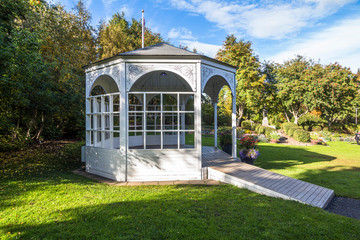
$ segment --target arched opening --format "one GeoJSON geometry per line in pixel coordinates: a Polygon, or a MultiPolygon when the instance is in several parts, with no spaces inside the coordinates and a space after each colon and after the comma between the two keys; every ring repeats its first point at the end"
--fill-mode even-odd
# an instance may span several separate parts
{"type": "Polygon", "coordinates": [[[91,146],[105,148],[119,148],[120,126],[120,97],[119,90],[115,81],[109,75],[102,75],[96,79],[91,88],[89,96],[86,103],[86,140],[87,146],[91,146]]]}
{"type": "Polygon", "coordinates": [[[214,146],[218,148],[218,125],[226,127],[224,129],[228,126],[230,131],[235,132],[232,129],[232,122],[233,100],[231,88],[229,84],[222,76],[218,75],[213,75],[207,82],[203,89],[203,93],[204,93],[211,99],[213,107],[214,121],[213,126],[208,126],[203,126],[203,129],[209,129],[213,127],[214,131],[213,130],[214,136],[214,146]],[[219,101],[225,108],[226,112],[221,112],[219,117],[218,105],[219,101]]]}
{"type": "Polygon", "coordinates": [[[194,134],[195,130],[194,125],[194,94],[190,86],[182,77],[175,73],[168,71],[153,71],[139,78],[134,84],[128,94],[128,145],[129,149],[171,149],[194,148],[194,134]]]}

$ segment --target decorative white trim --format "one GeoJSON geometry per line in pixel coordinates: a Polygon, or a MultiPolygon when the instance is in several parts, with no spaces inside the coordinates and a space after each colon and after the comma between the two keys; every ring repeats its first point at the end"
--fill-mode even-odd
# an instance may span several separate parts
{"type": "Polygon", "coordinates": [[[97,70],[86,72],[86,97],[89,97],[91,89],[92,89],[94,83],[100,76],[107,75],[113,79],[116,83],[118,85],[118,89],[120,89],[120,78],[121,80],[120,73],[120,67],[119,65],[115,65],[107,68],[102,68],[97,70]]]}
{"type": "Polygon", "coordinates": [[[202,92],[203,91],[206,85],[206,84],[210,78],[216,75],[218,75],[225,79],[225,80],[228,84],[232,92],[235,92],[235,72],[233,73],[220,69],[212,67],[202,64],[201,69],[202,88],[202,92]]]}
{"type": "Polygon", "coordinates": [[[151,64],[140,64],[126,63],[126,90],[129,91],[135,82],[142,76],[146,74],[151,72],[160,70],[169,71],[173,72],[181,76],[191,87],[193,91],[196,91],[196,71],[195,64],[155,64],[157,63],[151,64]]]}

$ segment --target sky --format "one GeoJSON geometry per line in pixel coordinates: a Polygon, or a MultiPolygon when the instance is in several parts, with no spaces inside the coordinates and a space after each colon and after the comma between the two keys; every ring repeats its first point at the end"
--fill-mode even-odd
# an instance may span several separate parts
{"type": "MultiPolygon", "coordinates": [[[[145,24],[154,32],[160,33],[163,38],[175,46],[184,45],[191,49],[195,48],[201,53],[210,57],[214,57],[229,34],[233,34],[239,39],[251,42],[255,53],[261,61],[272,61],[281,63],[294,57],[299,54],[305,56],[323,64],[327,64],[337,62],[343,66],[349,67],[355,73],[360,67],[360,1],[354,0],[265,0],[261,1],[245,0],[226,1],[222,0],[82,0],[92,16],[92,26],[98,26],[100,20],[108,21],[117,12],[124,12],[127,20],[135,19],[141,20],[141,10],[145,10],[145,24]]],[[[72,9],[76,0],[51,0],[65,6],[68,11],[72,9]]]]}

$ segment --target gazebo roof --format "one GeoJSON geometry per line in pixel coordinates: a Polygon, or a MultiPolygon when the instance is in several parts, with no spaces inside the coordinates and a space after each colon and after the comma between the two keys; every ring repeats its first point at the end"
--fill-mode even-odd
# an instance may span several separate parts
{"type": "Polygon", "coordinates": [[[128,52],[117,54],[120,56],[197,56],[201,55],[187,50],[176,47],[173,46],[165,43],[161,43],[147,47],[128,52]]]}
{"type": "Polygon", "coordinates": [[[90,67],[96,65],[105,61],[109,61],[118,58],[135,58],[144,57],[149,58],[147,57],[160,58],[171,58],[200,59],[204,59],[210,61],[230,67],[237,70],[237,67],[206,56],[201,54],[196,53],[177,47],[171,45],[166,43],[160,43],[151,46],[123,53],[120,53],[112,57],[107,58],[87,65],[82,67],[85,68],[90,67]]]}

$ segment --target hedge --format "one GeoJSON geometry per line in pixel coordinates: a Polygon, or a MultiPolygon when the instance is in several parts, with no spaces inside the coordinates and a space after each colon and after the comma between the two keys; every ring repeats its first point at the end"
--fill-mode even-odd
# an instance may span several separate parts
{"type": "Polygon", "coordinates": [[[291,136],[292,138],[294,136],[294,132],[297,130],[299,130],[303,129],[296,125],[294,126],[293,126],[289,128],[288,129],[287,135],[291,136]]]}
{"type": "Polygon", "coordinates": [[[294,126],[298,126],[297,125],[291,122],[286,122],[281,125],[283,126],[281,126],[285,133],[287,134],[289,128],[294,126]]]}
{"type": "Polygon", "coordinates": [[[266,138],[271,139],[271,133],[276,131],[274,128],[270,127],[265,127],[265,134],[266,138]]]}
{"type": "Polygon", "coordinates": [[[251,130],[252,123],[250,122],[252,121],[246,120],[241,122],[241,127],[244,129],[251,130]]]}
{"type": "Polygon", "coordinates": [[[294,139],[295,139],[300,142],[308,142],[310,139],[310,133],[302,129],[297,129],[294,133],[294,135],[293,133],[294,139]]]}

